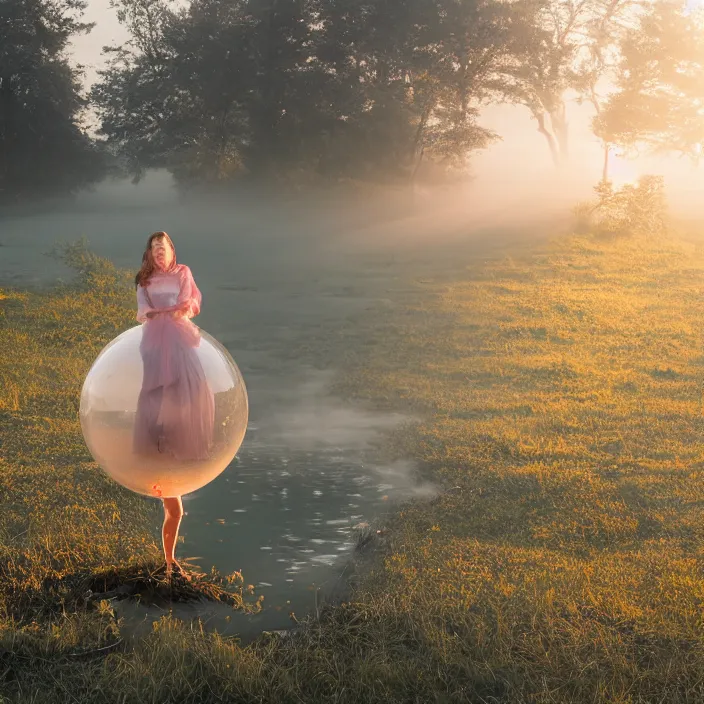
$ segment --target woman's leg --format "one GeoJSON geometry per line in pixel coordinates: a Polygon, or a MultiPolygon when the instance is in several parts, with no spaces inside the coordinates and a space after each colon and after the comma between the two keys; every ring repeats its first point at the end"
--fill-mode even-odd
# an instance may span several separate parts
{"type": "Polygon", "coordinates": [[[179,526],[183,515],[183,509],[182,502],[180,497],[163,498],[165,516],[162,533],[164,550],[167,567],[167,576],[170,576],[174,564],[180,572],[183,573],[181,567],[175,559],[175,549],[178,533],[179,526]]]}

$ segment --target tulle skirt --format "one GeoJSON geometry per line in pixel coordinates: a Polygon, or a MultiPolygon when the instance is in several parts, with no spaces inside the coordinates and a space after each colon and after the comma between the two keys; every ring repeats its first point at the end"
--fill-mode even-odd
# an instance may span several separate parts
{"type": "Polygon", "coordinates": [[[139,395],[134,429],[133,450],[141,454],[163,453],[172,456],[178,461],[203,460],[209,457],[214,435],[214,396],[195,349],[200,344],[200,333],[197,327],[186,317],[173,318],[167,314],[160,314],[144,323],[140,349],[144,369],[142,389],[139,395]]]}

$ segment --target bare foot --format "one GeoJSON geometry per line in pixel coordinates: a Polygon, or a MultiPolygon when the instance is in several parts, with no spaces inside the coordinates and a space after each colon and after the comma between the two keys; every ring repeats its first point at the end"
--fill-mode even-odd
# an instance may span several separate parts
{"type": "Polygon", "coordinates": [[[185,571],[183,567],[174,559],[172,562],[168,563],[166,567],[166,576],[168,580],[171,580],[174,575],[176,575],[187,581],[190,581],[190,577],[185,571]]]}

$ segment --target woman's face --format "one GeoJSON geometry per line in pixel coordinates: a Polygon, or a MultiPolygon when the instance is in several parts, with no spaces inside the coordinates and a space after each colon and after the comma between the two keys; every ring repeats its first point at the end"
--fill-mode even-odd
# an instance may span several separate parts
{"type": "Polygon", "coordinates": [[[173,260],[173,251],[167,239],[163,237],[159,237],[152,240],[151,247],[151,251],[153,259],[157,267],[163,271],[168,270],[173,260]]]}

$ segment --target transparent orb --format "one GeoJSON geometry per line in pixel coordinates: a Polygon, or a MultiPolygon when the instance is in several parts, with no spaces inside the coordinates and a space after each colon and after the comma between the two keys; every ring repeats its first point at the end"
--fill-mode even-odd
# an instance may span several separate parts
{"type": "Polygon", "coordinates": [[[85,441],[95,461],[114,480],[134,492],[153,497],[169,497],[182,496],[203,487],[223,472],[234,458],[244,438],[248,421],[248,398],[242,375],[229,353],[219,342],[195,326],[201,339],[172,351],[166,362],[158,350],[141,345],[146,326],[138,325],[119,335],[101,351],[88,373],[83,385],[80,402],[80,420],[85,441]],[[158,384],[163,368],[169,370],[166,386],[158,384]]]}

